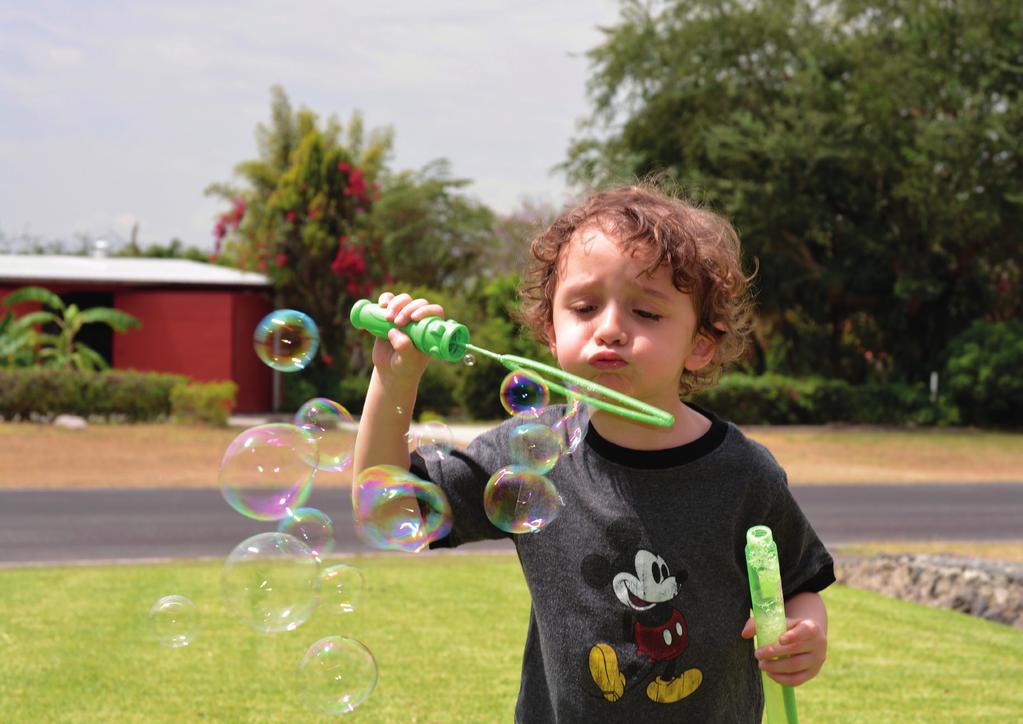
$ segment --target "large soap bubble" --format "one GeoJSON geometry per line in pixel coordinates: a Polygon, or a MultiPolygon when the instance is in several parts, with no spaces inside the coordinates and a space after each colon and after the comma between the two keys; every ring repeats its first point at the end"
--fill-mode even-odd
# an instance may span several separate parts
{"type": "Polygon", "coordinates": [[[193,642],[199,631],[199,612],[193,601],[185,596],[177,595],[169,595],[161,598],[153,604],[149,611],[150,636],[159,644],[171,648],[182,648],[193,642]]]}
{"type": "Polygon", "coordinates": [[[335,532],[331,517],[316,508],[304,507],[293,510],[290,516],[281,519],[278,526],[278,531],[292,535],[309,547],[315,557],[321,559],[333,549],[335,532]]]}
{"type": "Polygon", "coordinates": [[[378,670],[374,656],[367,647],[356,639],[339,636],[329,636],[318,641],[309,647],[299,663],[297,672],[300,692],[306,706],[316,712],[331,715],[340,715],[352,712],[369,697],[377,682],[378,670]]]}
{"type": "Polygon", "coordinates": [[[293,422],[296,426],[303,428],[317,441],[319,453],[318,469],[327,472],[342,472],[350,466],[352,459],[354,444],[353,428],[354,424],[351,414],[340,404],[326,398],[313,398],[304,403],[294,415],[293,422]]]}
{"type": "Polygon", "coordinates": [[[302,506],[309,496],[318,462],[318,450],[316,441],[308,432],[296,426],[283,423],[270,423],[245,430],[230,443],[221,460],[219,479],[223,497],[238,512],[256,520],[277,520],[289,516],[292,511],[302,506]]]}
{"type": "Polygon", "coordinates": [[[564,504],[554,485],[547,477],[530,469],[518,466],[510,466],[498,470],[489,480],[484,491],[484,509],[489,520],[500,529],[513,534],[536,533],[556,519],[564,504]]]}
{"type": "Polygon", "coordinates": [[[541,474],[549,472],[556,464],[564,449],[564,444],[559,433],[539,422],[525,422],[514,427],[509,434],[509,451],[515,464],[541,474]]]}
{"type": "Polygon", "coordinates": [[[391,466],[374,466],[361,472],[353,487],[353,506],[357,532],[367,544],[377,548],[417,552],[427,547],[430,543],[447,535],[451,528],[452,512],[446,496],[437,485],[420,479],[399,467],[391,466]]]}
{"type": "Polygon", "coordinates": [[[222,592],[226,608],[240,622],[261,633],[275,633],[294,630],[305,622],[316,608],[320,586],[319,563],[309,548],[293,536],[278,532],[268,532],[255,535],[238,544],[226,559],[222,574],[222,592]]]}
{"type": "Polygon", "coordinates": [[[510,373],[503,379],[500,391],[500,398],[502,406],[512,416],[523,414],[537,415],[541,409],[549,403],[550,395],[549,389],[545,381],[538,374],[524,370],[518,370],[510,373]]]}
{"type": "Polygon", "coordinates": [[[283,372],[294,372],[305,368],[313,359],[318,349],[320,340],[318,329],[312,319],[302,312],[291,309],[279,309],[265,316],[257,325],[253,334],[253,343],[256,354],[264,363],[276,370],[283,372]]]}

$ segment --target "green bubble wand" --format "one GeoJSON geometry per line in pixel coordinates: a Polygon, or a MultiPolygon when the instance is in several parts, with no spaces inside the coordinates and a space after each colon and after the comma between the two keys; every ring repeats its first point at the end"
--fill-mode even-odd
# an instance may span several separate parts
{"type": "MultiPolygon", "coordinates": [[[[759,525],[747,529],[745,553],[753,614],[756,626],[756,636],[758,647],[775,643],[785,631],[787,626],[777,549],[770,527],[759,525]]],[[[794,689],[780,684],[761,671],[765,703],[765,717],[767,724],[798,724],[794,689]]]]}
{"type": "Polygon", "coordinates": [[[570,399],[578,399],[594,407],[639,422],[668,428],[674,424],[674,417],[670,413],[626,395],[552,366],[518,356],[496,353],[469,343],[470,335],[466,326],[454,320],[431,316],[399,327],[386,319],[386,309],[366,298],[355,303],[350,314],[350,321],[355,328],[367,331],[380,338],[386,338],[389,330],[395,327],[409,336],[415,346],[424,353],[449,362],[461,361],[468,352],[493,359],[511,371],[526,370],[541,380],[552,390],[570,399]]]}

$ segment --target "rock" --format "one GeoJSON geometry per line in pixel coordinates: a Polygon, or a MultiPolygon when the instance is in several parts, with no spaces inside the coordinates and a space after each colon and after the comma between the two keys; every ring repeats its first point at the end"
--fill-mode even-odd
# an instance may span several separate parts
{"type": "Polygon", "coordinates": [[[82,430],[87,428],[88,424],[86,420],[80,416],[65,414],[61,414],[56,417],[53,422],[55,426],[70,430],[82,430]]]}
{"type": "Polygon", "coordinates": [[[840,583],[931,606],[947,608],[1023,629],[1023,565],[1011,563],[944,555],[904,554],[867,557],[838,556],[835,575],[840,583]]]}

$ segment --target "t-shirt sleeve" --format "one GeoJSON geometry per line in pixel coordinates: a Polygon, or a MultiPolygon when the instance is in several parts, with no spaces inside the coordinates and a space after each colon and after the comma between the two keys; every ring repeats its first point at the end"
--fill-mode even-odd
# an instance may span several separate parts
{"type": "Polygon", "coordinates": [[[833,558],[819,538],[788,488],[787,479],[783,478],[775,490],[770,506],[767,523],[771,529],[778,551],[784,595],[787,599],[801,592],[818,592],[835,582],[833,558]]]}
{"type": "Polygon", "coordinates": [[[431,544],[431,548],[452,547],[475,541],[505,537],[509,534],[494,526],[487,517],[484,508],[484,493],[486,485],[492,474],[509,462],[502,459],[502,452],[507,446],[497,445],[500,433],[498,428],[480,435],[464,450],[457,449],[438,459],[426,459],[416,451],[411,457],[410,472],[419,477],[437,484],[444,492],[451,506],[453,518],[451,531],[446,537],[431,544]]]}

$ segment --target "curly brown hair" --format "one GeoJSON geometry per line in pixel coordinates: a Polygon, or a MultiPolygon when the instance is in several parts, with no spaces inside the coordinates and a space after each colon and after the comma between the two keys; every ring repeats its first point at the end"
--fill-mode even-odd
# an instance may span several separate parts
{"type": "Polygon", "coordinates": [[[715,342],[715,353],[710,362],[698,371],[685,370],[679,383],[679,396],[686,397],[713,384],[725,366],[741,357],[751,326],[750,276],[743,274],[739,238],[731,224],[718,214],[668,194],[652,184],[639,184],[599,191],[576,206],[566,208],[552,224],[531,242],[528,268],[519,291],[521,302],[519,316],[542,344],[548,344],[553,317],[552,303],[557,283],[557,263],[562,250],[579,230],[596,225],[606,234],[616,239],[627,254],[652,253],[652,261],[647,270],[651,274],[664,263],[671,265],[674,286],[691,297],[697,316],[697,334],[702,334],[715,342]]]}

